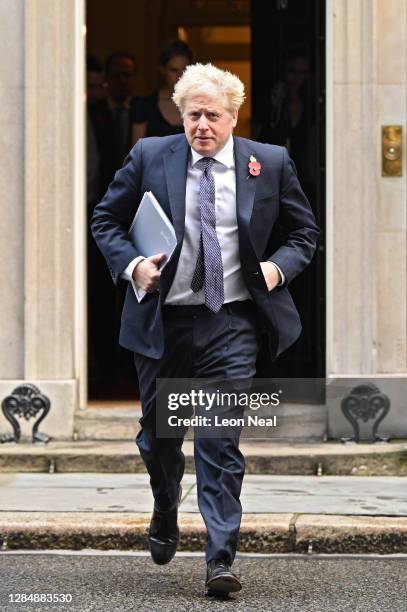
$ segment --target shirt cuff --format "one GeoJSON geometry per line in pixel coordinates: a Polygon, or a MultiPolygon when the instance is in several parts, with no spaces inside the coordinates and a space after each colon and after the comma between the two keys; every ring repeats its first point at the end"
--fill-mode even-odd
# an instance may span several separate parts
{"type": "Polygon", "coordinates": [[[270,261],[277,269],[280,275],[281,279],[277,286],[279,286],[283,285],[285,281],[285,277],[281,269],[275,262],[271,261],[270,261]]]}
{"type": "Polygon", "coordinates": [[[129,281],[132,285],[135,295],[139,303],[143,299],[147,292],[141,289],[136,283],[132,275],[135,268],[139,262],[146,258],[143,256],[139,256],[132,260],[122,273],[121,276],[123,279],[129,281]]]}

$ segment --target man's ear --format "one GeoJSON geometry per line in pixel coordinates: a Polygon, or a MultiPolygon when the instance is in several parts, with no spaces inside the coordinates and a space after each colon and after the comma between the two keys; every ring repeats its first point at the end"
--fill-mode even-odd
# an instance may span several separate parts
{"type": "Polygon", "coordinates": [[[232,113],[233,123],[233,127],[236,127],[238,116],[238,111],[236,110],[235,109],[232,113]]]}

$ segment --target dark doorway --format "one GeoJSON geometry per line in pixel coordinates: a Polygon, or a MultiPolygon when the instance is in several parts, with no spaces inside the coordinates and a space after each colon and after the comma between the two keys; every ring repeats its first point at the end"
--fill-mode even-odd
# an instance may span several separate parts
{"type": "Polygon", "coordinates": [[[289,288],[301,316],[303,331],[299,339],[271,365],[265,347],[261,352],[258,365],[259,377],[316,378],[325,377],[325,287],[324,276],[325,178],[325,0],[275,0],[267,2],[252,0],[252,137],[256,140],[286,146],[296,166],[299,179],[314,211],[321,233],[319,248],[311,265],[290,284],[289,288]]]}
{"type": "MultiPolygon", "coordinates": [[[[246,85],[247,101],[240,115],[237,134],[257,140],[287,146],[296,165],[300,180],[313,208],[321,231],[325,225],[325,0],[210,0],[203,2],[184,0],[116,0],[113,7],[110,0],[87,0],[88,50],[103,68],[107,57],[114,51],[130,52],[137,60],[134,96],[144,96],[159,89],[158,59],[161,51],[172,39],[181,38],[191,46],[195,61],[211,62],[238,74],[246,85]]],[[[117,342],[121,308],[127,283],[123,281],[114,289],[106,266],[88,234],[89,314],[89,399],[138,399],[138,385],[131,353],[120,347],[117,342]]],[[[312,265],[289,286],[303,321],[303,334],[296,343],[272,365],[266,349],[261,350],[258,365],[258,375],[262,377],[322,377],[325,372],[325,334],[324,235],[322,230],[319,250],[312,265]]],[[[92,120],[107,133],[101,158],[107,161],[111,150],[105,114],[101,116],[92,109],[92,120]]],[[[88,203],[89,216],[95,202],[88,203]]],[[[88,140],[94,149],[99,144],[88,140]]]]}

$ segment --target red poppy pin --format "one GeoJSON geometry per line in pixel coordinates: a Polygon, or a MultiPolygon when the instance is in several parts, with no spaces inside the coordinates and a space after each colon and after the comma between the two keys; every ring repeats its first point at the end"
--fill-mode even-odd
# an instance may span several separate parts
{"type": "Polygon", "coordinates": [[[250,175],[255,176],[256,176],[260,175],[261,167],[261,165],[252,154],[250,158],[248,165],[250,175]]]}

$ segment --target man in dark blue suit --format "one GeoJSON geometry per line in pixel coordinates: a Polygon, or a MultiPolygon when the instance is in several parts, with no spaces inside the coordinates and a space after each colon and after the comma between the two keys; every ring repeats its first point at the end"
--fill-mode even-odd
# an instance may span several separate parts
{"type": "MultiPolygon", "coordinates": [[[[141,139],[131,151],[102,200],[95,209],[91,224],[94,237],[106,260],[114,283],[121,277],[129,281],[121,322],[120,345],[133,351],[139,379],[142,405],[141,429],[136,441],[149,473],[155,502],[149,533],[150,552],[157,563],[165,564],[174,556],[179,536],[177,516],[184,465],[182,438],[159,438],[156,429],[156,378],[253,379],[261,333],[267,332],[271,353],[274,358],[294,342],[301,332],[301,323],[287,286],[310,262],[315,250],[318,229],[310,206],[298,182],[294,165],[283,147],[261,144],[232,135],[244,97],[243,84],[236,76],[209,65],[196,64],[187,68],[175,88],[174,99],[183,117],[186,135],[141,139]],[[128,237],[128,230],[144,191],[153,192],[173,224],[178,246],[161,272],[162,253],[145,259],[135,248],[128,237]]],[[[194,447],[199,507],[207,528],[207,589],[222,594],[240,590],[241,583],[231,569],[236,552],[241,516],[240,495],[245,465],[239,446],[240,429],[223,437],[195,436],[194,447]]]]}

